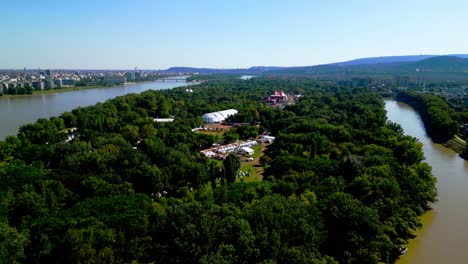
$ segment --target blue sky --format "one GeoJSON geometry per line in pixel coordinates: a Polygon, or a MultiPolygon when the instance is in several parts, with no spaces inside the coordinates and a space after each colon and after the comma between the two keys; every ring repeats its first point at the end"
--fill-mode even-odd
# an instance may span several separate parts
{"type": "Polygon", "coordinates": [[[17,0],[13,1],[1,0],[0,22],[0,68],[57,68],[128,69],[137,66],[142,69],[162,69],[174,66],[229,68],[247,67],[261,65],[290,66],[311,65],[348,60],[361,57],[395,55],[468,53],[468,21],[467,17],[468,1],[460,0],[383,0],[379,1],[363,0],[238,0],[234,1],[212,0],[88,0],[17,0]]]}

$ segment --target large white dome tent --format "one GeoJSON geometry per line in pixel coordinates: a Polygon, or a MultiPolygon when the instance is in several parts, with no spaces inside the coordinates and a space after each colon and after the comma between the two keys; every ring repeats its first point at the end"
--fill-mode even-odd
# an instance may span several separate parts
{"type": "Polygon", "coordinates": [[[229,117],[238,113],[238,111],[234,109],[229,109],[225,110],[216,112],[208,113],[204,114],[202,117],[204,123],[219,123],[225,120],[229,117]]]}

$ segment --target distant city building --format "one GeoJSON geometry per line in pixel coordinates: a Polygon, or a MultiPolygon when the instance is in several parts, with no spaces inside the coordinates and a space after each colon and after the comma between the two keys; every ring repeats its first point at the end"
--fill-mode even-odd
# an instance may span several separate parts
{"type": "Polygon", "coordinates": [[[28,81],[24,81],[26,82],[23,82],[23,87],[26,87],[24,88],[28,87],[32,87],[32,83],[28,81]]]}
{"type": "Polygon", "coordinates": [[[4,82],[2,83],[0,83],[0,90],[3,90],[1,91],[6,92],[8,89],[8,83],[4,82]]]}
{"type": "Polygon", "coordinates": [[[65,86],[74,86],[76,83],[76,81],[71,79],[63,79],[62,81],[62,85],[65,86]]]}
{"type": "Polygon", "coordinates": [[[54,89],[55,85],[54,87],[54,81],[51,79],[47,79],[44,83],[44,88],[47,89],[54,89]]]}
{"type": "Polygon", "coordinates": [[[46,69],[48,70],[45,70],[45,74],[46,76],[51,77],[52,75],[52,71],[50,69],[46,69]]]}
{"type": "Polygon", "coordinates": [[[113,75],[115,76],[106,76],[105,75],[104,80],[107,84],[111,84],[116,85],[122,84],[126,82],[126,80],[125,76],[117,76],[113,75]]]}
{"type": "Polygon", "coordinates": [[[135,72],[127,72],[126,71],[125,76],[128,82],[129,81],[134,81],[136,78],[135,72]]]}
{"type": "Polygon", "coordinates": [[[372,79],[368,78],[352,78],[352,87],[365,87],[369,86],[372,82],[372,79]]]}
{"type": "Polygon", "coordinates": [[[61,78],[54,80],[55,84],[55,86],[56,84],[58,88],[62,88],[63,87],[63,83],[61,78]]]}
{"type": "Polygon", "coordinates": [[[44,83],[41,81],[33,81],[32,83],[32,87],[36,90],[44,90],[44,83]]]}

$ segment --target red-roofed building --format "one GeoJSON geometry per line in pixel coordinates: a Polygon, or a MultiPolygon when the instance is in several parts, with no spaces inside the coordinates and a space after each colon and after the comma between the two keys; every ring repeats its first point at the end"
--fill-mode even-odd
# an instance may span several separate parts
{"type": "Polygon", "coordinates": [[[275,104],[287,102],[288,98],[288,96],[282,91],[275,91],[274,94],[271,95],[265,98],[265,101],[270,104],[275,104]]]}

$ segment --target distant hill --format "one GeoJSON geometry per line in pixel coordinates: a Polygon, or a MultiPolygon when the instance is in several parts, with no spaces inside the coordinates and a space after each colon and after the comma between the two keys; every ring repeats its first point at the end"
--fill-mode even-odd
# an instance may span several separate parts
{"type": "Polygon", "coordinates": [[[395,56],[373,57],[356,59],[348,61],[336,63],[332,63],[334,64],[342,66],[351,66],[358,65],[375,64],[388,63],[409,62],[414,62],[437,56],[435,55],[410,55],[406,56],[395,56]]]}
{"type": "Polygon", "coordinates": [[[389,56],[377,57],[361,58],[343,62],[331,63],[342,66],[351,66],[360,65],[377,64],[397,63],[408,62],[415,62],[424,60],[430,58],[435,57],[448,56],[452,56],[462,58],[468,58],[468,54],[451,54],[447,55],[417,55],[395,56],[389,56]]]}
{"type": "Polygon", "coordinates": [[[440,56],[438,57],[434,57],[420,61],[407,65],[411,67],[416,68],[420,71],[435,72],[463,72],[468,73],[468,58],[462,58],[454,56],[440,56]]]}
{"type": "Polygon", "coordinates": [[[261,74],[269,71],[285,69],[285,67],[267,66],[255,66],[253,67],[247,68],[227,69],[205,68],[183,67],[172,67],[164,71],[166,72],[185,73],[192,73],[197,72],[201,74],[261,74]]]}
{"type": "Polygon", "coordinates": [[[192,73],[197,72],[201,74],[253,75],[304,75],[335,79],[344,79],[354,77],[372,77],[377,76],[384,77],[398,75],[418,76],[426,78],[445,79],[468,79],[468,54],[445,55],[447,56],[429,55],[418,55],[396,56],[362,58],[348,61],[328,64],[311,66],[291,67],[257,66],[248,68],[228,69],[205,68],[183,67],[172,67],[163,72],[182,73],[192,73]]]}
{"type": "Polygon", "coordinates": [[[405,56],[381,58],[370,58],[342,63],[338,63],[304,67],[294,67],[268,72],[268,74],[281,75],[297,75],[320,76],[321,78],[338,79],[342,79],[358,77],[385,77],[399,75],[422,77],[430,79],[447,80],[468,79],[468,55],[452,56],[439,56],[424,55],[420,56],[405,56]],[[432,56],[421,60],[414,61],[414,60],[424,58],[424,56],[432,56]],[[383,61],[387,61],[385,64],[383,61]]]}

